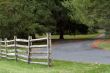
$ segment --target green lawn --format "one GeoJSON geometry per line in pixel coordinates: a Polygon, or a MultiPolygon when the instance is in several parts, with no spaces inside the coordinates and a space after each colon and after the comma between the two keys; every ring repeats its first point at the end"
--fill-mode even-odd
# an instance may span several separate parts
{"type": "Polygon", "coordinates": [[[110,43],[108,42],[101,42],[98,46],[98,47],[106,50],[110,50],[110,43]]]}
{"type": "Polygon", "coordinates": [[[54,61],[54,63],[53,67],[49,68],[49,67],[43,65],[29,64],[22,62],[18,61],[20,62],[16,62],[11,60],[7,61],[9,60],[1,60],[0,63],[0,73],[110,73],[110,65],[106,65],[94,64],[86,64],[71,62],[58,61],[54,61]]]}
{"type": "MultiPolygon", "coordinates": [[[[67,39],[92,39],[98,36],[100,33],[96,33],[98,34],[93,34],[81,35],[64,35],[64,38],[67,39]]],[[[52,35],[52,39],[59,39],[59,35],[52,35]]],[[[36,37],[44,37],[46,35],[40,36],[36,35],[36,37]]]]}
{"type": "MultiPolygon", "coordinates": [[[[64,35],[64,38],[67,39],[92,39],[99,35],[100,34],[89,34],[87,35],[64,35]]],[[[58,39],[59,37],[59,35],[52,35],[52,39],[58,39]]]]}

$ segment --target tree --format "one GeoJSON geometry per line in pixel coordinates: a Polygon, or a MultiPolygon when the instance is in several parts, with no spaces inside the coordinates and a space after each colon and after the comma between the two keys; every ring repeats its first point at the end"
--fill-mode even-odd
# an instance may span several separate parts
{"type": "Polygon", "coordinates": [[[95,25],[101,26],[100,27],[105,29],[107,33],[108,32],[109,34],[108,33],[107,36],[109,35],[109,37],[110,37],[110,33],[109,32],[110,32],[110,28],[109,30],[110,26],[110,1],[108,0],[93,0],[95,1],[91,1],[91,4],[88,10],[88,15],[90,16],[87,16],[95,21],[95,25]]]}
{"type": "Polygon", "coordinates": [[[12,0],[1,0],[0,3],[0,24],[1,28],[0,31],[1,37],[5,38],[4,37],[12,38],[14,34],[15,35],[18,35],[18,37],[22,37],[25,38],[29,35],[32,35],[35,39],[35,34],[38,33],[43,33],[48,31],[51,30],[52,27],[51,24],[53,25],[54,24],[54,20],[51,17],[51,13],[48,8],[45,7],[46,2],[43,3],[43,0],[42,2],[38,0],[12,0]],[[49,28],[48,26],[49,24],[49,28]]]}
{"type": "MultiPolygon", "coordinates": [[[[60,39],[64,39],[63,35],[66,33],[74,33],[81,27],[78,27],[76,30],[76,26],[80,26],[83,24],[90,25],[96,24],[101,19],[97,20],[96,16],[94,16],[95,18],[92,17],[94,13],[90,12],[93,11],[95,11],[90,7],[95,7],[93,6],[95,2],[91,0],[0,0],[0,35],[3,39],[5,37],[12,38],[12,36],[17,35],[18,37],[22,37],[25,38],[29,35],[32,35],[35,39],[35,35],[36,33],[38,34],[48,32],[56,32],[60,35],[60,39]],[[90,8],[92,9],[89,9],[90,8]]],[[[95,9],[97,9],[96,7],[95,9]]]]}
{"type": "Polygon", "coordinates": [[[62,4],[71,11],[69,13],[68,15],[71,17],[72,20],[77,22],[77,24],[85,24],[89,26],[94,23],[92,21],[89,17],[88,19],[88,14],[87,16],[88,12],[88,8],[91,3],[90,0],[70,0],[66,1],[62,4]]]}
{"type": "Polygon", "coordinates": [[[98,24],[108,25],[110,22],[109,23],[110,17],[110,8],[109,10],[110,4],[109,5],[110,1],[108,0],[94,0],[96,1],[92,1],[92,3],[88,10],[89,10],[88,13],[89,13],[89,17],[90,17],[96,20],[98,24]]]}
{"type": "Polygon", "coordinates": [[[70,21],[70,17],[68,15],[69,9],[68,9],[65,7],[64,7],[62,3],[64,0],[48,0],[49,2],[49,7],[48,7],[50,10],[52,14],[52,16],[56,22],[55,27],[57,28],[55,28],[57,33],[60,35],[60,39],[64,39],[64,36],[62,36],[66,33],[64,32],[68,30],[68,28],[67,28],[69,24],[67,23],[70,21]]]}
{"type": "Polygon", "coordinates": [[[68,0],[70,1],[65,1],[64,4],[64,6],[68,8],[71,12],[69,14],[72,19],[73,20],[74,20],[78,23],[86,24],[87,25],[91,27],[97,26],[102,27],[108,31],[109,31],[110,24],[109,26],[110,22],[110,1],[108,0],[68,0]]]}

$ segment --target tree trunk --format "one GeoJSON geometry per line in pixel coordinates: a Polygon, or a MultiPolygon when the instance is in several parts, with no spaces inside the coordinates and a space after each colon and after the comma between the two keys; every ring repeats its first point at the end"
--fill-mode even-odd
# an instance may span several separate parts
{"type": "Polygon", "coordinates": [[[32,38],[35,39],[36,38],[35,34],[31,34],[32,38]]]}
{"type": "Polygon", "coordinates": [[[59,39],[64,39],[64,34],[63,30],[60,30],[60,35],[59,39]]]}

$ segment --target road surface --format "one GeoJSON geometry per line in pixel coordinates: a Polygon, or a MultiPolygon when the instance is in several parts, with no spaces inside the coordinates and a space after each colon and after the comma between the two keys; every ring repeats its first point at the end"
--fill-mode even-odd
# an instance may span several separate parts
{"type": "Polygon", "coordinates": [[[71,61],[76,62],[91,63],[95,63],[106,64],[110,64],[110,51],[104,50],[99,49],[91,48],[90,44],[91,46],[91,43],[95,40],[84,40],[86,41],[81,41],[71,42],[60,44],[54,45],[53,48],[53,59],[58,60],[71,61]]]}

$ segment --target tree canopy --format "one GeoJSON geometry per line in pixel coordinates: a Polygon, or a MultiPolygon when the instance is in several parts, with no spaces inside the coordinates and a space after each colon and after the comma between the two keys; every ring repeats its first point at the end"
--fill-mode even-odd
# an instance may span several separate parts
{"type": "Polygon", "coordinates": [[[109,20],[110,14],[109,10],[110,6],[109,4],[110,2],[109,0],[0,0],[0,37],[4,38],[6,37],[11,38],[15,35],[19,36],[17,37],[22,37],[26,38],[28,35],[32,35],[35,39],[35,34],[41,34],[46,32],[50,32],[59,34],[61,39],[63,39],[63,35],[66,33],[75,33],[77,29],[80,33],[82,31],[79,31],[84,29],[82,28],[88,28],[84,31],[88,31],[88,29],[89,26],[100,25],[108,27],[110,22],[109,20]]]}
{"type": "Polygon", "coordinates": [[[29,35],[37,33],[41,33],[47,31],[48,31],[47,28],[51,28],[52,27],[51,24],[53,25],[55,21],[54,22],[54,18],[53,20],[51,16],[52,15],[48,8],[46,6],[46,2],[38,0],[12,0],[1,0],[0,5],[0,19],[1,33],[2,37],[8,36],[11,37],[13,35],[19,35],[25,37],[25,35],[29,35]]]}
{"type": "Polygon", "coordinates": [[[95,20],[96,24],[104,26],[108,26],[106,28],[109,26],[110,28],[110,1],[108,0],[93,0],[95,1],[91,1],[91,5],[88,10],[88,13],[89,17],[95,20]]]}

